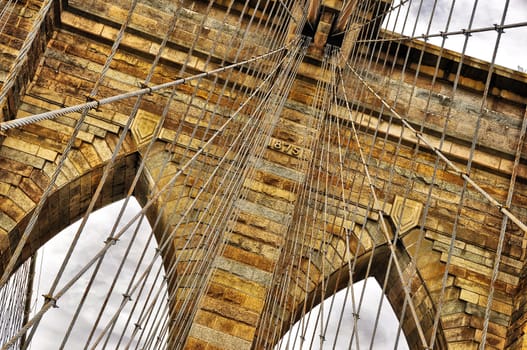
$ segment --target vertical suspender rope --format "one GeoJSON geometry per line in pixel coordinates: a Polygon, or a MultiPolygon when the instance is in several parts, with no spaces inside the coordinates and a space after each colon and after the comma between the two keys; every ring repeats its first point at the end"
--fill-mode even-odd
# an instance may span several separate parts
{"type": "MultiPolygon", "coordinates": [[[[72,284],[82,276],[98,259],[112,245],[109,241],[102,250],[83,268],[52,298],[47,300],[45,304],[21,330],[7,343],[1,349],[6,350],[20,337],[53,306],[56,302],[67,290],[71,288],[72,284]]],[[[172,176],[169,182],[154,195],[150,199],[144,206],[142,210],[137,214],[126,224],[119,230],[115,237],[117,239],[131,226],[133,222],[139,218],[160,196],[166,188],[170,188],[176,180],[178,175],[182,173],[188,166],[195,159],[214,141],[215,137],[213,136],[205,143],[177,173],[172,176]]],[[[207,76],[224,71],[227,69],[237,67],[247,63],[263,59],[286,50],[285,46],[263,55],[238,63],[225,67],[216,69],[212,71],[199,74],[189,78],[179,79],[176,81],[168,83],[169,87],[174,85],[178,85],[192,79],[196,79],[201,76],[207,76]]],[[[148,93],[149,90],[159,90],[167,84],[162,84],[155,87],[138,90],[142,94],[148,93]]],[[[222,132],[233,119],[231,117],[217,132],[215,135],[222,132]]],[[[133,92],[132,97],[139,93],[133,92]]],[[[121,97],[127,94],[122,94],[121,97]]]]}
{"type": "MultiPolygon", "coordinates": [[[[398,260],[395,249],[391,242],[391,238],[388,233],[387,225],[384,216],[386,215],[381,211],[379,211],[379,218],[381,230],[385,236],[392,257],[389,261],[393,261],[398,275],[401,281],[404,281],[403,276],[403,272],[398,260]]],[[[375,200],[374,208],[378,209],[381,207],[375,191],[375,187],[370,176],[367,164],[364,157],[358,136],[354,127],[354,135],[356,143],[357,143],[364,172],[368,181],[368,185],[375,200]]],[[[423,347],[427,348],[428,344],[421,327],[419,321],[409,290],[403,282],[403,291],[405,295],[405,299],[408,299],[411,313],[416,324],[419,337],[423,347]]],[[[352,122],[352,126],[354,124],[352,116],[349,117],[352,122]]]]}
{"type": "MultiPolygon", "coordinates": [[[[97,264],[95,268],[92,272],[92,276],[88,285],[85,289],[83,297],[78,305],[72,320],[68,326],[68,330],[62,341],[60,348],[62,349],[65,345],[67,341],[72,330],[76,320],[79,315],[85,300],[97,273],[103,261],[103,256],[97,264]]],[[[151,78],[155,69],[168,40],[168,36],[172,33],[175,27],[179,11],[177,11],[172,17],[167,33],[164,38],[148,74],[145,80],[145,85],[149,85],[148,84],[151,78]]],[[[111,239],[113,234],[117,228],[117,226],[120,221],[129,200],[131,194],[129,193],[126,198],[116,219],[111,232],[108,239],[111,239]]],[[[129,243],[132,244],[133,240],[129,243]]],[[[126,20],[125,23],[129,23],[126,20]]],[[[113,289],[113,285],[110,289],[113,289]]],[[[115,44],[117,41],[113,43],[115,44]]]]}
{"type": "MultiPolygon", "coordinates": [[[[486,339],[489,325],[491,311],[495,289],[495,284],[498,277],[501,259],[506,232],[507,231],[508,217],[503,215],[502,220],[496,253],[494,259],[494,263],[490,282],[489,291],[485,312],[482,336],[482,339],[480,345],[480,349],[483,349],[486,343],[486,339]]],[[[518,172],[518,167],[520,162],[526,136],[527,128],[527,107],[524,114],[524,115],[517,146],[509,187],[505,204],[508,208],[512,203],[518,172]]]]}
{"type": "MultiPolygon", "coordinates": [[[[58,176],[66,160],[83,123],[88,114],[89,108],[83,109],[80,117],[76,122],[73,134],[71,136],[59,161],[59,163],[45,192],[40,199],[38,204],[32,215],[30,222],[25,230],[21,240],[17,244],[17,250],[23,248],[39,216],[43,205],[47,200],[58,176]]],[[[109,162],[106,166],[101,180],[96,191],[95,195],[90,201],[87,212],[83,216],[81,223],[69,247],[65,257],[54,280],[46,297],[52,295],[61,277],[75,247],[90,214],[110,168],[116,158],[117,152],[124,139],[124,135],[126,131],[124,131],[109,162]]],[[[90,93],[88,99],[93,99],[98,93],[100,86],[104,80],[121,42],[137,5],[138,0],[132,0],[126,17],[114,41],[109,55],[106,60],[102,70],[90,93]]],[[[28,342],[25,348],[30,344],[33,336],[38,326],[38,320],[27,337],[28,342]]],[[[16,263],[18,257],[16,250],[9,262],[16,263]]]]}
{"type": "MultiPolygon", "coordinates": [[[[502,221],[494,262],[487,300],[481,341],[479,345],[479,350],[485,350],[492,305],[495,287],[495,283],[498,277],[499,269],[503,248],[508,220],[508,216],[504,215],[502,221]]],[[[470,168],[479,136],[479,127],[481,119],[487,104],[488,94],[489,93],[499,47],[504,31],[501,29],[497,29],[497,35],[494,46],[493,53],[486,81],[478,117],[477,121],[477,125],[471,145],[469,162],[467,165],[467,173],[470,173],[470,168]]],[[[516,150],[515,163],[509,186],[509,188],[504,206],[508,209],[512,203],[512,199],[516,178],[515,170],[521,157],[521,152],[523,144],[519,143],[516,150]]],[[[503,26],[509,10],[510,0],[505,0],[501,18],[500,25],[503,26]]],[[[525,121],[524,119],[520,136],[519,141],[523,141],[525,133],[525,121]]]]}
{"type": "Polygon", "coordinates": [[[527,231],[527,225],[506,208],[506,206],[500,203],[474,181],[469,175],[464,172],[456,165],[436,147],[421,133],[420,133],[404,118],[369,85],[362,76],[359,75],[354,68],[350,67],[351,70],[357,77],[393,115],[395,117],[401,121],[405,127],[411,131],[414,135],[445,162],[448,167],[458,174],[461,178],[466,179],[468,183],[472,186],[492,205],[498,209],[501,213],[505,215],[523,231],[527,231]]]}

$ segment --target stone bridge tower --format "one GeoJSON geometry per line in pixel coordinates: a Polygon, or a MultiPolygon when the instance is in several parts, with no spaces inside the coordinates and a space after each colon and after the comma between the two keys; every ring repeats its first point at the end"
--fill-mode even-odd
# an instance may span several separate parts
{"type": "MultiPolygon", "coordinates": [[[[0,35],[0,79],[3,83],[0,98],[0,270],[3,280],[55,234],[88,213],[133,194],[142,205],[156,237],[166,271],[170,310],[167,343],[169,348],[208,349],[271,349],[294,322],[327,296],[371,275],[379,281],[399,318],[410,348],[475,349],[481,344],[490,349],[527,349],[527,293],[526,272],[527,168],[524,140],[526,123],[527,75],[379,29],[385,17],[394,11],[390,0],[346,1],[235,1],[23,0],[10,3],[12,13],[0,35]],[[131,91],[140,91],[129,98],[105,100],[131,91]],[[84,104],[71,113],[45,114],[84,104]]],[[[48,295],[48,304],[57,301],[55,295],[48,295]]]]}

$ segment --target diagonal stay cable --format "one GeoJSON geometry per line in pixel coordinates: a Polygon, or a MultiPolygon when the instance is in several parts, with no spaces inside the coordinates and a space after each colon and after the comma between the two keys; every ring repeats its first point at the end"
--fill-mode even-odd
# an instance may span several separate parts
{"type": "MultiPolygon", "coordinates": [[[[495,289],[495,284],[498,277],[499,269],[503,248],[508,220],[508,216],[503,216],[501,225],[500,232],[496,254],[494,258],[494,264],[491,278],[484,319],[482,334],[482,339],[480,345],[480,349],[483,349],[486,343],[486,339],[488,330],[491,312],[495,289]]],[[[506,202],[507,208],[511,205],[514,193],[518,170],[518,165],[519,165],[527,131],[527,107],[526,109],[521,128],[520,137],[518,141],[516,153],[508,192],[506,202]]]]}
{"type": "MultiPolygon", "coordinates": [[[[88,108],[80,108],[77,112],[82,112],[81,116],[76,122],[73,132],[66,146],[48,185],[41,197],[33,212],[28,224],[25,229],[16,247],[0,280],[0,287],[4,285],[12,272],[29,236],[35,225],[42,209],[52,190],[71,149],[89,110],[88,108]]],[[[129,13],[118,34],[115,40],[110,53],[100,74],[89,96],[94,97],[98,92],[99,87],[103,80],[117,51],[119,45],[123,37],[127,26],[131,18],[131,14],[137,3],[137,0],[133,0],[130,9],[129,13]]],[[[0,127],[5,123],[0,123],[0,127]]]]}
{"type": "MultiPolygon", "coordinates": [[[[441,31],[437,33],[429,34],[423,34],[415,36],[398,35],[395,37],[391,37],[379,39],[375,39],[359,40],[355,43],[386,42],[401,42],[419,40],[424,40],[425,42],[432,38],[438,38],[440,37],[445,39],[450,36],[465,35],[469,35],[477,33],[491,32],[494,31],[498,32],[502,32],[507,29],[515,29],[525,27],[527,27],[527,20],[522,22],[518,22],[506,24],[495,24],[491,26],[488,26],[471,29],[462,29],[450,31],[441,31]]],[[[390,35],[391,33],[387,34],[390,35]]]]}
{"type": "MultiPolygon", "coordinates": [[[[7,343],[3,345],[2,350],[6,350],[24,334],[36,322],[41,319],[44,314],[52,307],[56,306],[56,301],[65,294],[80,277],[112,246],[113,241],[119,239],[133,223],[147,211],[159,198],[167,189],[171,188],[180,175],[202,154],[227,127],[232,121],[236,119],[239,113],[267,81],[267,78],[253,93],[221,127],[216,132],[171,178],[157,193],[153,195],[138,213],[126,224],[119,230],[112,241],[106,243],[104,247],[67,283],[54,296],[50,296],[42,307],[24,327],[7,343]]],[[[286,46],[263,55],[230,66],[228,67],[238,66],[244,63],[251,62],[261,59],[288,49],[288,44],[286,46]]],[[[214,70],[216,73],[225,70],[224,68],[214,70]]],[[[177,81],[188,81],[189,77],[185,79],[180,79],[177,81]]],[[[207,72],[198,75],[208,74],[210,76],[211,72],[207,72]]],[[[270,73],[269,77],[273,76],[270,73]]],[[[150,90],[148,89],[140,89],[143,90],[150,90]]]]}
{"type": "MultiPolygon", "coordinates": [[[[361,144],[353,118],[351,114],[351,110],[348,109],[353,134],[358,147],[359,154],[365,175],[368,180],[368,185],[372,194],[374,202],[374,208],[379,210],[379,221],[381,226],[381,230],[385,236],[393,259],[389,259],[394,263],[397,273],[402,282],[404,281],[403,277],[404,275],[396,254],[396,250],[389,235],[386,221],[384,217],[386,215],[382,209],[375,190],[375,186],[372,181],[367,163],[366,163],[361,144]]],[[[426,338],[423,331],[412,299],[407,285],[404,283],[402,288],[409,305],[412,316],[414,319],[420,340],[424,348],[428,347],[426,338]]],[[[347,101],[344,83],[341,75],[342,90],[346,101],[347,101]]],[[[351,67],[349,67],[354,72],[356,71],[351,67]]],[[[346,60],[343,56],[342,60],[346,60]]]]}
{"type": "Polygon", "coordinates": [[[188,77],[179,79],[169,82],[128,92],[97,100],[60,109],[13,120],[0,123],[0,131],[6,131],[11,129],[20,127],[40,121],[52,119],[71,113],[79,112],[85,109],[96,109],[100,106],[109,104],[126,99],[148,94],[175,86],[183,84],[190,81],[195,80],[213,75],[257,61],[266,58],[282,51],[287,50],[285,46],[268,53],[226,66],[215,69],[188,77]]]}
{"type": "MultiPolygon", "coordinates": [[[[0,123],[0,127],[2,131],[36,122],[42,120],[52,119],[56,117],[74,112],[78,112],[90,108],[96,108],[101,105],[108,104],[128,98],[140,96],[188,82],[188,81],[202,78],[244,65],[273,55],[286,50],[286,46],[265,54],[237,63],[228,66],[215,69],[208,72],[204,72],[190,77],[178,79],[174,81],[126,93],[103,99],[61,109],[14,120],[8,122],[0,123]]],[[[15,251],[10,260],[9,264],[4,273],[0,282],[0,286],[4,285],[9,277],[35,224],[36,220],[33,224],[27,227],[19,242],[15,251]]]]}
{"type": "Polygon", "coordinates": [[[486,191],[477,184],[469,175],[464,172],[456,165],[438,148],[431,143],[422,133],[418,131],[403,117],[384,99],[368,84],[362,76],[358,74],[354,68],[349,67],[354,74],[379,101],[390,111],[395,118],[401,121],[402,125],[412,132],[415,136],[418,139],[422,142],[433,152],[446,163],[446,165],[452,169],[459,176],[464,180],[465,180],[472,186],[487,200],[503,214],[505,215],[523,231],[527,232],[527,225],[518,218],[503,204],[499,202],[486,191]]]}

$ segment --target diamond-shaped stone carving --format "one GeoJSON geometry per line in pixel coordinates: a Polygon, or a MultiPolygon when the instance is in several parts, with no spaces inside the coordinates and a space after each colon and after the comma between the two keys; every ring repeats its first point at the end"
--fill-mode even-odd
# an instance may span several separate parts
{"type": "Polygon", "coordinates": [[[155,129],[158,124],[159,120],[159,116],[154,114],[139,110],[132,124],[131,129],[132,134],[137,146],[141,146],[149,142],[153,135],[155,129]]]}
{"type": "Polygon", "coordinates": [[[401,235],[407,232],[418,225],[422,213],[423,205],[416,201],[410,199],[406,199],[406,200],[402,197],[396,196],[391,210],[390,215],[395,225],[399,230],[399,234],[401,235]]]}

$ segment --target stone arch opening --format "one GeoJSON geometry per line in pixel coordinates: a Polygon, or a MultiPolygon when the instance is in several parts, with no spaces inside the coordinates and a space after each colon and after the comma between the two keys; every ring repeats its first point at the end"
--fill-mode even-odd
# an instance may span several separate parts
{"type": "MultiPolygon", "coordinates": [[[[398,333],[399,322],[394,311],[386,297],[382,292],[382,287],[373,276],[353,283],[354,294],[357,301],[364,292],[364,300],[361,307],[360,317],[357,321],[358,325],[352,340],[352,335],[354,328],[354,314],[351,299],[351,289],[344,288],[333,295],[327,296],[324,302],[326,306],[324,314],[324,346],[340,349],[348,348],[350,342],[353,348],[359,343],[360,348],[369,348],[370,344],[377,348],[388,348],[409,349],[404,335],[398,333]],[[381,298],[383,299],[375,338],[372,333],[375,326],[377,309],[381,298]],[[327,309],[330,307],[338,312],[327,313],[327,309]]],[[[321,331],[320,322],[320,304],[312,309],[305,317],[309,318],[303,342],[307,346],[311,344],[316,348],[316,344],[320,342],[321,331]]],[[[288,333],[284,335],[275,348],[301,349],[299,337],[302,331],[301,322],[297,321],[288,333]]]]}
{"type": "MultiPolygon", "coordinates": [[[[384,244],[376,247],[372,255],[372,250],[367,251],[358,256],[357,265],[353,277],[354,281],[361,281],[368,277],[374,278],[381,287],[386,276],[388,280],[385,295],[401,325],[402,331],[410,349],[421,349],[422,345],[417,330],[417,326],[408,309],[402,318],[404,301],[403,285],[394,268],[389,271],[385,271],[390,257],[390,249],[384,244]],[[370,258],[372,260],[370,274],[366,275],[370,258]]],[[[308,311],[312,310],[320,304],[322,294],[328,299],[334,294],[345,289],[348,284],[348,266],[344,265],[339,269],[331,273],[325,282],[325,293],[321,293],[322,283],[320,282],[308,293],[306,298],[293,309],[289,317],[281,320],[282,325],[293,325],[302,318],[302,311],[306,305],[308,311]]],[[[434,319],[435,307],[432,299],[426,287],[424,280],[416,273],[411,284],[412,297],[426,340],[430,339],[434,319]]],[[[404,272],[410,265],[410,258],[403,246],[397,246],[398,259],[404,272]]],[[[447,349],[447,344],[440,324],[436,337],[435,348],[440,349],[447,349]]],[[[281,326],[282,332],[277,340],[283,338],[290,326],[281,326]]]]}
{"type": "MultiPolygon", "coordinates": [[[[43,245],[61,231],[82,217],[86,211],[103,173],[104,164],[101,164],[74,178],[69,179],[63,175],[59,176],[56,188],[47,199],[27,242],[17,262],[15,269],[35,253],[43,245]]],[[[49,176],[43,171],[35,169],[28,176],[22,178],[20,187],[26,201],[25,207],[29,208],[26,212],[11,216],[12,228],[7,234],[4,244],[0,244],[0,274],[3,272],[29,221],[34,209],[49,181],[49,176]]],[[[137,153],[131,153],[118,158],[112,168],[100,195],[95,204],[94,211],[125,197],[129,189],[137,168],[137,153]]]]}
{"type": "MultiPolygon", "coordinates": [[[[164,268],[160,257],[155,258],[156,242],[147,239],[151,228],[144,220],[134,239],[134,229],[130,228],[113,248],[107,252],[98,273],[84,302],[81,316],[75,320],[75,324],[65,344],[83,344],[91,337],[92,345],[121,304],[135,270],[143,271],[152,259],[156,259],[152,271],[161,270],[161,277],[156,280],[154,271],[145,281],[144,292],[154,287],[154,283],[159,282],[164,274],[164,268]],[[103,305],[104,298],[108,298],[99,322],[96,322],[99,310],[103,305]],[[135,265],[144,251],[146,253],[139,267],[135,265]],[[126,253],[128,257],[121,270],[120,263],[126,253]],[[91,336],[92,327],[96,328],[91,336]]],[[[67,327],[72,321],[74,313],[79,305],[91,274],[89,270],[86,275],[57,302],[58,309],[46,312],[31,342],[43,348],[58,348],[66,335],[67,327]]],[[[122,310],[118,312],[118,317],[107,341],[109,347],[119,347],[129,343],[133,346],[144,344],[148,341],[138,335],[142,333],[154,332],[159,319],[142,319],[132,303],[136,298],[138,305],[150,302],[153,309],[167,307],[166,288],[164,284],[163,298],[149,299],[148,293],[136,293],[122,310]],[[135,337],[130,337],[136,327],[134,323],[142,326],[135,337]],[[123,341],[120,334],[126,334],[123,341]]],[[[62,281],[68,281],[78,269],[92,257],[102,246],[113,225],[113,219],[117,216],[123,201],[121,200],[98,210],[92,214],[86,228],[87,235],[82,236],[73,254],[68,268],[64,271],[62,281]]],[[[54,276],[57,271],[71,239],[80,223],[77,221],[60,232],[40,248],[37,258],[38,271],[34,283],[33,312],[38,311],[44,300],[40,295],[48,291],[51,281],[47,276],[54,276]]],[[[132,197],[123,216],[123,225],[142,209],[138,202],[132,197]]]]}

